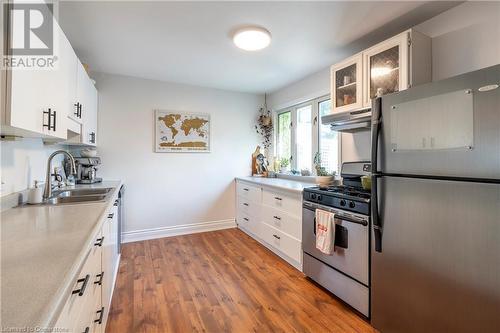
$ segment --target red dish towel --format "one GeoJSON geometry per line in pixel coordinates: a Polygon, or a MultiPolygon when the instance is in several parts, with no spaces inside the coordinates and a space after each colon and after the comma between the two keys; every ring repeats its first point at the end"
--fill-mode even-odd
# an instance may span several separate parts
{"type": "Polygon", "coordinates": [[[324,210],[316,209],[315,213],[316,221],[316,248],[325,254],[330,255],[333,253],[334,249],[335,231],[335,227],[334,218],[335,214],[324,210]]]}

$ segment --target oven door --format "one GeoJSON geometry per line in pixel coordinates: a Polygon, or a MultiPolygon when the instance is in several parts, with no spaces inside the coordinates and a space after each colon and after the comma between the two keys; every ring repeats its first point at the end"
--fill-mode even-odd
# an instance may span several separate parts
{"type": "Polygon", "coordinates": [[[369,217],[360,215],[305,201],[303,205],[302,232],[303,242],[303,251],[335,269],[353,278],[364,285],[368,286],[369,276],[368,272],[369,268],[369,217]],[[316,231],[315,210],[320,209],[335,213],[335,250],[331,255],[327,255],[316,249],[316,231]]]}

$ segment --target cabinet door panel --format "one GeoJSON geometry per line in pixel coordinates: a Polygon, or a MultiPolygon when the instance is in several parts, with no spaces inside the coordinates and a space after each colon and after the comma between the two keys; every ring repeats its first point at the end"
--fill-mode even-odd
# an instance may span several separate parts
{"type": "Polygon", "coordinates": [[[362,91],[363,87],[362,82],[362,73],[363,69],[362,64],[363,59],[362,54],[358,54],[348,59],[331,67],[331,85],[332,89],[331,93],[333,106],[333,112],[340,112],[358,109],[362,106],[362,91]]]}
{"type": "Polygon", "coordinates": [[[404,32],[363,52],[364,78],[364,82],[365,86],[364,91],[363,106],[369,107],[373,98],[387,94],[403,90],[408,87],[408,74],[409,70],[408,51],[409,32],[404,32]]]}

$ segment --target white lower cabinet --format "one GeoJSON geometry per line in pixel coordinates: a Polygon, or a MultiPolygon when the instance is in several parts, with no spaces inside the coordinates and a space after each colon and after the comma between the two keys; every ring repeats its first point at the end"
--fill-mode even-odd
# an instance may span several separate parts
{"type": "Polygon", "coordinates": [[[117,233],[118,228],[117,201],[114,201],[114,204],[101,223],[101,227],[94,238],[92,246],[80,272],[76,278],[72,289],[68,291],[66,302],[54,326],[59,329],[64,329],[68,332],[81,333],[104,333],[109,311],[119,258],[118,254],[117,233]]]}
{"type": "Polygon", "coordinates": [[[301,219],[302,203],[301,194],[281,191],[268,187],[262,187],[242,181],[237,180],[236,185],[236,221],[239,228],[263,244],[284,259],[297,268],[302,270],[302,249],[301,245],[302,235],[301,219]]]}

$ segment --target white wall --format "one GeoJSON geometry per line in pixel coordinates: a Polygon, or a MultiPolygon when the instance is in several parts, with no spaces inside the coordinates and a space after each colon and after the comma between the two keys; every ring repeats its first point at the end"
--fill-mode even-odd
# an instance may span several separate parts
{"type": "MultiPolygon", "coordinates": [[[[35,180],[45,181],[46,165],[48,156],[55,150],[64,148],[65,147],[51,145],[47,146],[43,144],[42,139],[25,138],[14,141],[4,141],[0,142],[1,158],[1,172],[0,176],[2,184],[0,190],[0,196],[2,196],[27,189],[28,187],[32,187],[35,180]]],[[[54,164],[61,166],[61,162],[62,158],[58,158],[54,160],[54,164]]]]}
{"type": "Polygon", "coordinates": [[[495,65],[500,63],[500,2],[466,2],[443,13],[417,26],[416,29],[432,38],[433,62],[433,77],[434,81],[495,65]]]}
{"type": "MultiPolygon", "coordinates": [[[[414,27],[432,38],[433,80],[438,80],[486,67],[500,63],[500,2],[466,2],[434,17],[414,27]]],[[[269,106],[275,110],[322,96],[330,92],[330,79],[329,68],[324,69],[269,95],[268,102],[269,106]]],[[[365,160],[370,160],[370,133],[368,131],[355,134],[342,133],[342,161],[365,160]]],[[[357,53],[354,46],[349,45],[345,48],[354,50],[352,54],[357,53]]],[[[368,47],[373,44],[363,46],[368,47]]]]}
{"type": "Polygon", "coordinates": [[[99,91],[99,102],[98,151],[103,160],[98,175],[106,179],[122,179],[126,185],[125,232],[231,219],[235,218],[234,176],[250,175],[251,161],[250,157],[258,140],[253,128],[258,110],[263,101],[262,96],[170,83],[97,73],[94,77],[99,91]],[[211,114],[211,153],[153,153],[153,140],[154,136],[153,109],[207,113],[211,114]]]}

